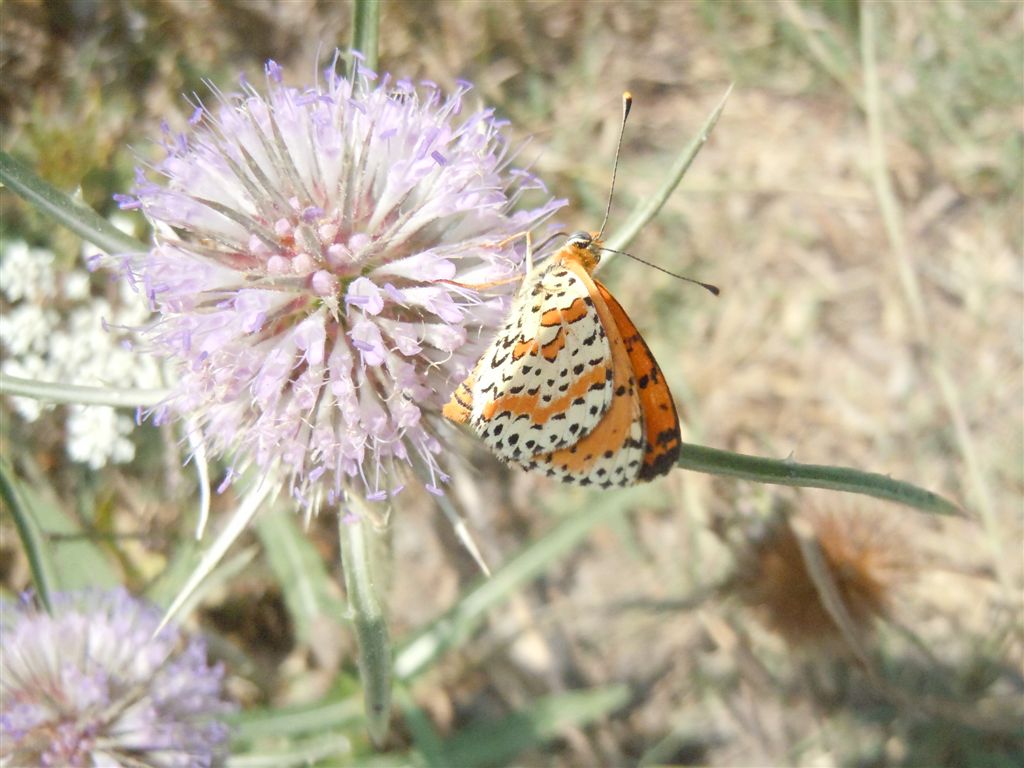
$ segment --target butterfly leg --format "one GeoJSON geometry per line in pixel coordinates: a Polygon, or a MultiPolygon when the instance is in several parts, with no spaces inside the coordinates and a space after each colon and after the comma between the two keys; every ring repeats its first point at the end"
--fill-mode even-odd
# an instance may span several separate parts
{"type": "Polygon", "coordinates": [[[498,242],[492,244],[489,246],[498,249],[503,248],[509,244],[523,238],[530,238],[530,230],[524,230],[513,234],[498,242]]]}
{"type": "MultiPolygon", "coordinates": [[[[515,234],[497,243],[493,244],[492,248],[499,249],[520,238],[526,238],[526,248],[525,261],[526,269],[524,274],[529,274],[533,269],[532,246],[532,236],[529,229],[515,234]]],[[[437,281],[443,283],[467,289],[482,290],[511,283],[522,279],[521,274],[513,277],[482,283],[473,284],[463,283],[451,280],[441,279],[437,281]]]]}
{"type": "Polygon", "coordinates": [[[445,279],[439,279],[432,282],[442,283],[455,286],[461,288],[480,291],[516,282],[522,279],[522,276],[515,276],[499,280],[482,283],[466,283],[445,279]]]}
{"type": "Polygon", "coordinates": [[[525,230],[509,236],[502,240],[492,245],[494,249],[499,250],[512,243],[520,239],[526,239],[526,255],[525,260],[527,273],[532,270],[533,263],[532,258],[532,235],[530,230],[525,230]]]}

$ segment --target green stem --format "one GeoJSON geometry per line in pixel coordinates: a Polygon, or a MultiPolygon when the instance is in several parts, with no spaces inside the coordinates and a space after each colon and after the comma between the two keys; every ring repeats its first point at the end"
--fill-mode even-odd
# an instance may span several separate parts
{"type": "MultiPolygon", "coordinates": [[[[379,568],[376,556],[376,542],[370,519],[364,510],[359,510],[360,514],[355,520],[339,514],[339,531],[342,565],[351,614],[358,644],[358,662],[363,689],[368,731],[375,745],[380,746],[386,738],[391,708],[392,648],[380,594],[379,568]]],[[[362,53],[366,67],[376,71],[378,66],[378,37],[380,18],[380,3],[376,0],[354,0],[351,48],[362,53]]]]}
{"type": "Polygon", "coordinates": [[[57,403],[85,405],[102,405],[125,408],[148,407],[156,405],[171,395],[168,389],[109,388],[36,381],[0,374],[0,395],[25,397],[57,403]]]}
{"type": "Polygon", "coordinates": [[[391,708],[392,650],[383,604],[380,597],[381,583],[378,550],[379,543],[366,510],[359,510],[358,517],[339,513],[339,535],[342,565],[351,618],[355,630],[358,647],[358,664],[363,688],[367,727],[370,737],[377,746],[382,745],[387,734],[391,708]]]}
{"type": "Polygon", "coordinates": [[[0,151],[0,180],[8,188],[38,210],[48,215],[84,239],[111,254],[148,251],[148,246],[120,231],[90,207],[75,200],[51,185],[5,152],[0,151]]]}
{"type": "Polygon", "coordinates": [[[353,11],[353,21],[352,48],[364,55],[365,65],[370,69],[376,71],[378,64],[378,35],[380,19],[380,0],[355,0],[353,11]]]}
{"type": "Polygon", "coordinates": [[[803,487],[813,487],[861,494],[902,503],[926,512],[961,516],[962,512],[957,505],[929,491],[884,475],[835,466],[801,464],[793,461],[762,458],[691,444],[684,444],[677,466],[684,469],[766,483],[803,487]]]}

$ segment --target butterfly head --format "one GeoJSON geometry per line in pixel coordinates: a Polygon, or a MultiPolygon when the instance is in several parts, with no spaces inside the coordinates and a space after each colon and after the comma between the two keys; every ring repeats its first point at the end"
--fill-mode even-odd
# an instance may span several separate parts
{"type": "Polygon", "coordinates": [[[562,250],[564,257],[578,262],[586,269],[588,273],[593,271],[600,262],[602,248],[601,247],[602,241],[598,232],[589,232],[580,230],[569,236],[562,250]]]}

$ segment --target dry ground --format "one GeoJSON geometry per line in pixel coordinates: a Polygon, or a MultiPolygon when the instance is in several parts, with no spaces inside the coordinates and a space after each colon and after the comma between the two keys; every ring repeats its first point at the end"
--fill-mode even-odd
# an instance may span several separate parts
{"type": "MultiPolygon", "coordinates": [[[[638,500],[624,523],[598,529],[587,543],[495,614],[487,631],[421,682],[413,693],[443,731],[514,708],[542,694],[624,681],[634,688],[631,704],[594,726],[569,730],[546,750],[519,757],[529,765],[627,765],[639,761],[742,765],[1009,765],[1024,753],[1004,719],[1022,710],[1021,650],[1024,285],[1022,270],[1022,6],[1009,3],[903,3],[875,6],[880,106],[866,98],[858,5],[844,2],[424,3],[409,0],[384,7],[380,57],[390,71],[449,84],[463,76],[531,142],[538,173],[573,203],[562,216],[569,230],[594,226],[606,196],[621,90],[634,92],[612,227],[660,184],[666,168],[732,82],[736,87],[712,139],[665,208],[630,247],[639,256],[723,287],[719,299],[632,261],[619,258],[600,274],[644,332],[685,410],[690,441],[738,451],[885,472],[939,492],[964,505],[966,519],[937,520],[899,507],[674,473],[638,500]],[[883,521],[853,568],[897,561],[881,584],[892,610],[868,644],[882,683],[872,683],[838,643],[789,645],[755,619],[731,576],[745,549],[777,508],[883,521]],[[873,144],[868,114],[881,117],[881,139],[873,144]]],[[[345,3],[165,3],[123,9],[100,5],[78,30],[58,28],[40,5],[11,3],[3,9],[5,34],[38,54],[9,58],[0,101],[12,109],[5,145],[36,156],[40,167],[61,166],[59,148],[92,167],[129,167],[124,140],[140,143],[162,116],[183,114],[180,97],[200,73],[229,83],[271,55],[303,82],[316,52],[348,37],[345,3]],[[95,133],[89,143],[71,129],[84,119],[95,133]]],[[[484,555],[495,565],[595,497],[504,470],[465,439],[454,448],[470,457],[457,486],[484,555]]],[[[476,574],[440,516],[425,499],[395,512],[392,617],[399,635],[438,615],[476,574]]],[[[238,583],[237,597],[274,592],[264,570],[238,583]]],[[[330,557],[333,523],[315,530],[330,557]]],[[[285,639],[271,658],[293,652],[285,639]]]]}

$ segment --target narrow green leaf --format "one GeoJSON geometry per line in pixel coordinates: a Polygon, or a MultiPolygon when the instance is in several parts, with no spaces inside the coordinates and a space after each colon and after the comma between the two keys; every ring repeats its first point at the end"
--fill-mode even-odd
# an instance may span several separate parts
{"type": "Polygon", "coordinates": [[[505,765],[523,751],[541,746],[562,733],[566,728],[585,726],[626,705],[630,699],[630,691],[625,685],[619,685],[555,695],[536,700],[527,707],[500,720],[467,726],[445,744],[444,755],[446,765],[480,767],[505,765]]]}
{"type": "Polygon", "coordinates": [[[76,201],[41,178],[6,152],[0,151],[0,180],[8,188],[38,210],[48,215],[87,241],[109,253],[129,253],[149,250],[145,244],[123,233],[88,206],[76,201]]]}
{"type": "Polygon", "coordinates": [[[27,556],[35,590],[41,602],[49,610],[51,606],[50,596],[58,587],[56,569],[53,552],[37,523],[31,508],[31,496],[25,493],[21,483],[15,476],[13,468],[5,457],[0,456],[0,497],[12,514],[21,541],[27,556]]]}
{"type": "Polygon", "coordinates": [[[305,533],[300,528],[294,513],[275,506],[257,519],[256,530],[271,566],[283,591],[285,601],[296,628],[297,635],[301,642],[308,643],[317,620],[326,615],[340,623],[346,609],[341,600],[332,596],[331,579],[322,560],[305,533]]]}
{"type": "Polygon", "coordinates": [[[235,742],[255,741],[264,738],[292,737],[310,733],[324,733],[350,727],[361,726],[363,718],[362,703],[356,696],[308,705],[275,709],[249,710],[229,718],[232,728],[232,737],[235,742]]]}
{"type": "Polygon", "coordinates": [[[715,736],[705,723],[697,719],[686,718],[660,740],[649,746],[636,763],[638,768],[644,768],[667,765],[677,762],[674,758],[681,753],[692,752],[700,754],[700,750],[708,748],[714,742],[715,736]]]}
{"type": "Polygon", "coordinates": [[[145,591],[146,599],[158,607],[165,609],[169,606],[201,559],[201,543],[188,534],[178,534],[170,553],[170,558],[165,567],[145,591]]]}
{"type": "Polygon", "coordinates": [[[883,91],[877,58],[878,48],[875,31],[880,22],[874,6],[867,2],[862,9],[860,30],[864,85],[864,107],[869,135],[869,170],[908,317],[914,330],[915,342],[921,353],[919,358],[937,386],[965,466],[971,502],[986,532],[994,566],[1007,595],[1017,596],[1018,589],[1004,549],[1006,538],[1000,517],[996,512],[977,442],[965,410],[962,396],[944,349],[935,333],[935,323],[930,315],[919,275],[919,260],[914,257],[913,246],[887,155],[887,139],[883,114],[883,91]]]}
{"type": "Polygon", "coordinates": [[[398,679],[408,681],[429,668],[445,651],[466,641],[485,619],[488,611],[505,601],[519,588],[545,571],[549,565],[579,544],[593,528],[622,514],[653,493],[648,485],[600,497],[585,510],[572,516],[536,541],[527,546],[495,572],[492,577],[482,580],[459,599],[457,603],[440,617],[417,633],[399,649],[395,661],[395,673],[398,679]]]}
{"type": "MultiPolygon", "coordinates": [[[[792,24],[798,43],[826,73],[842,86],[859,106],[864,107],[864,95],[857,86],[854,71],[854,66],[846,52],[846,47],[832,32],[828,24],[820,23],[819,19],[811,19],[802,5],[794,0],[780,0],[777,7],[781,12],[781,16],[792,24]]],[[[784,37],[790,37],[784,27],[781,31],[784,37]]]]}
{"type": "Polygon", "coordinates": [[[195,566],[188,574],[187,578],[167,608],[161,623],[161,627],[177,616],[186,606],[194,604],[195,594],[218,564],[231,546],[244,531],[255,516],[261,509],[268,496],[277,490],[277,484],[272,471],[248,485],[249,472],[240,482],[248,487],[235,510],[230,515],[226,523],[207,547],[203,549],[195,566]]]}
{"type": "MultiPolygon", "coordinates": [[[[655,216],[677,187],[708,139],[723,111],[734,86],[730,85],[716,107],[709,115],[698,134],[683,149],[669,171],[660,189],[646,201],[642,207],[638,208],[615,234],[607,239],[607,247],[618,250],[625,249],[642,228],[655,216]]],[[[613,254],[607,254],[605,261],[613,254]]]]}
{"type": "Polygon", "coordinates": [[[34,580],[40,579],[35,585],[50,594],[55,590],[73,590],[91,587],[115,587],[119,581],[110,563],[99,547],[92,543],[77,521],[63,510],[52,492],[47,488],[33,487],[17,478],[10,464],[4,461],[2,474],[2,496],[10,507],[32,567],[34,580]]]}
{"type": "MultiPolygon", "coordinates": [[[[214,593],[223,588],[247,570],[256,559],[259,549],[254,545],[217,561],[215,565],[207,571],[201,581],[184,596],[179,592],[173,594],[171,605],[163,620],[165,624],[172,617],[188,616],[209,594],[214,593]]],[[[156,594],[157,599],[150,600],[157,606],[165,607],[168,601],[166,594],[156,594]]],[[[197,560],[202,560],[202,554],[198,554],[197,560]]],[[[191,571],[188,576],[192,576],[191,571]]]]}
{"type": "Polygon", "coordinates": [[[395,684],[395,698],[402,713],[403,725],[411,737],[414,747],[420,758],[420,762],[425,763],[428,768],[448,768],[449,764],[443,753],[443,743],[429,715],[416,703],[407,687],[401,684],[395,684]]]}
{"type": "Polygon", "coordinates": [[[351,764],[345,758],[352,759],[353,747],[351,738],[342,734],[330,734],[291,743],[285,748],[277,750],[266,750],[250,753],[232,754],[225,763],[230,768],[289,768],[293,765],[297,768],[321,764],[320,761],[333,758],[329,765],[339,765],[338,759],[345,761],[339,764],[351,764]]]}
{"type": "Polygon", "coordinates": [[[902,503],[925,512],[949,515],[963,515],[962,510],[955,504],[931,492],[908,483],[896,480],[884,475],[835,466],[802,464],[793,461],[762,458],[691,444],[685,444],[677,464],[679,468],[766,483],[802,487],[813,487],[860,494],[902,503]]]}

